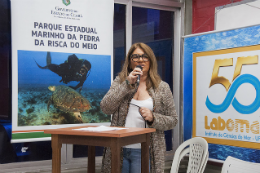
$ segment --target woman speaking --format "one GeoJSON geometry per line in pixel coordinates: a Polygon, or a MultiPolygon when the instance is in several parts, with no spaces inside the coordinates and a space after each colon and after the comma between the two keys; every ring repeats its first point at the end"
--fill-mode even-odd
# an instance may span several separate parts
{"type": "MultiPolygon", "coordinates": [[[[113,82],[110,89],[101,101],[101,109],[106,114],[112,114],[111,126],[118,126],[148,128],[155,128],[156,132],[152,133],[150,139],[150,173],[164,173],[164,154],[166,150],[165,144],[164,131],[169,130],[174,128],[178,121],[173,98],[169,85],[161,79],[157,72],[157,63],[156,58],[151,48],[147,45],[143,43],[134,43],[131,47],[125,59],[125,62],[122,70],[113,82]]],[[[137,173],[141,172],[141,143],[125,146],[123,147],[121,157],[122,155],[121,163],[122,173],[137,173]]],[[[102,165],[102,173],[108,173],[111,171],[111,152],[110,148],[105,148],[102,165]]]]}

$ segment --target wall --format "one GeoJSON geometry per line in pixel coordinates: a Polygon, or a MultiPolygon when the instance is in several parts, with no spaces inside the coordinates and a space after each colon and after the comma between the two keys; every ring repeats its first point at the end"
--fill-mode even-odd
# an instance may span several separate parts
{"type": "Polygon", "coordinates": [[[198,33],[210,31],[214,30],[214,25],[215,9],[216,7],[225,5],[233,3],[243,1],[241,0],[193,0],[192,3],[192,12],[192,32],[193,34],[198,33]]]}
{"type": "Polygon", "coordinates": [[[185,12],[184,16],[185,14],[184,21],[184,35],[187,35],[192,34],[192,1],[194,0],[185,0],[185,12]]]}
{"type": "Polygon", "coordinates": [[[260,11],[259,9],[260,5],[260,1],[258,0],[243,0],[243,1],[223,6],[218,7],[217,6],[216,11],[218,11],[215,16],[215,30],[227,30],[237,28],[245,27],[249,26],[258,25],[260,24],[260,18],[254,16],[258,16],[260,15],[260,11]]]}

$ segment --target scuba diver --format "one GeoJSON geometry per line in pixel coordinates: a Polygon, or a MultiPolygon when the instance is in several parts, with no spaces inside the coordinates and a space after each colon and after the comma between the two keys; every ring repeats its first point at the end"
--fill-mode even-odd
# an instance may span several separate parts
{"type": "Polygon", "coordinates": [[[81,92],[83,84],[89,75],[90,73],[91,65],[89,61],[84,59],[78,59],[76,55],[74,54],[70,55],[67,60],[63,63],[59,65],[51,63],[51,59],[50,52],[47,52],[47,56],[46,58],[47,62],[47,66],[43,67],[41,66],[35,61],[38,67],[42,69],[48,69],[62,77],[63,78],[59,81],[66,84],[72,81],[77,81],[79,82],[75,87],[71,86],[69,86],[75,90],[77,90],[79,87],[79,93],[81,92]]]}

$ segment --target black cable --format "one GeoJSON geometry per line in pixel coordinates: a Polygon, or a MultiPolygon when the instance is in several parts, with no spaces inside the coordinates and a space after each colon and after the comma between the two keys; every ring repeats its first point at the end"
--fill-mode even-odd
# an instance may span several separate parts
{"type": "Polygon", "coordinates": [[[142,115],[140,111],[141,107],[135,104],[131,103],[130,104],[138,107],[140,109],[138,109],[140,116],[144,119],[145,123],[145,127],[146,129],[146,124],[147,122],[142,115]]]}

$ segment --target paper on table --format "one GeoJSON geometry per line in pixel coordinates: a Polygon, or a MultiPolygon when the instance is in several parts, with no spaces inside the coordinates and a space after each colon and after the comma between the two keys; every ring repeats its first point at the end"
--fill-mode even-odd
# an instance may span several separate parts
{"type": "Polygon", "coordinates": [[[97,126],[95,127],[90,127],[84,128],[74,129],[72,130],[77,130],[90,131],[94,131],[98,132],[105,131],[117,130],[128,129],[128,128],[115,127],[103,126],[97,126]]]}

